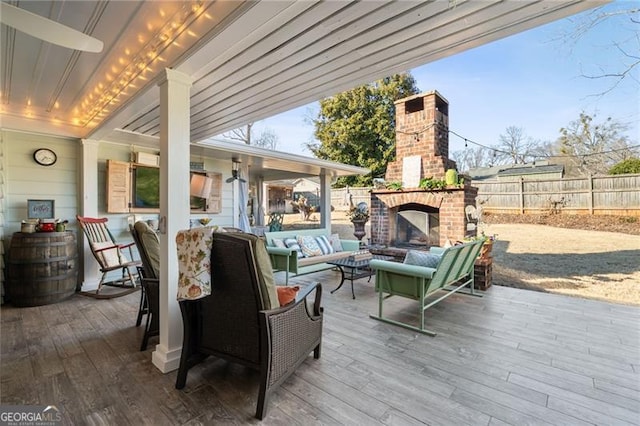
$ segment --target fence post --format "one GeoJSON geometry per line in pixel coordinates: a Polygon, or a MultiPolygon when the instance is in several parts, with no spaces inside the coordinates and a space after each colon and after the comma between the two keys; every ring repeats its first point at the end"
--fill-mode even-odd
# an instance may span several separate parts
{"type": "Polygon", "coordinates": [[[520,201],[520,214],[524,214],[525,212],[524,199],[524,181],[523,177],[520,177],[519,201],[520,201]]]}
{"type": "Polygon", "coordinates": [[[588,202],[589,214],[592,215],[594,214],[594,187],[593,182],[594,176],[591,174],[587,177],[588,181],[589,197],[588,202]]]}

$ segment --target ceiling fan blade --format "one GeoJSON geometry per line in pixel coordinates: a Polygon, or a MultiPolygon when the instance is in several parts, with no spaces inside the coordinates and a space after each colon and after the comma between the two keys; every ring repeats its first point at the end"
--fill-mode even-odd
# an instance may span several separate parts
{"type": "Polygon", "coordinates": [[[3,1],[0,4],[0,22],[21,32],[59,46],[82,51],[98,53],[103,50],[103,42],[97,39],[69,27],[23,9],[8,4],[3,1]]]}
{"type": "Polygon", "coordinates": [[[237,178],[233,177],[228,178],[226,179],[226,183],[230,183],[234,181],[237,178]]]}
{"type": "Polygon", "coordinates": [[[238,178],[239,181],[243,183],[246,183],[246,180],[242,178],[238,178]]]}

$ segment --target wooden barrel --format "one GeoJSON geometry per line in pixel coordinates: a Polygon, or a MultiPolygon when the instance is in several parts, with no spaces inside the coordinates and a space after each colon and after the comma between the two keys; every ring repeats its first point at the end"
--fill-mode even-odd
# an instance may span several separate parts
{"type": "Polygon", "coordinates": [[[78,269],[77,260],[77,246],[74,232],[67,232],[14,233],[10,245],[8,268],[8,280],[6,288],[8,299],[15,306],[23,307],[44,305],[59,302],[73,295],[76,289],[78,269]]]}

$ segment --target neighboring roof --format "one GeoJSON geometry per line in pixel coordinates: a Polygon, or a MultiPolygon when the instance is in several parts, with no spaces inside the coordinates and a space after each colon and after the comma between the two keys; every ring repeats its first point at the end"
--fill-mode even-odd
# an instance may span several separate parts
{"type": "Polygon", "coordinates": [[[498,171],[498,176],[528,175],[538,174],[557,173],[563,173],[565,167],[561,165],[545,165],[539,166],[531,165],[533,166],[528,166],[516,167],[498,171]]]}
{"type": "Polygon", "coordinates": [[[210,156],[220,159],[236,159],[249,166],[249,173],[254,176],[260,176],[266,181],[287,179],[308,178],[325,174],[335,178],[343,176],[362,175],[371,173],[370,169],[310,157],[262,148],[241,143],[209,139],[207,141],[191,145],[191,155],[199,155],[210,156]]]}
{"type": "Polygon", "coordinates": [[[519,165],[501,165],[489,167],[472,169],[466,173],[472,178],[470,179],[478,181],[507,176],[520,176],[553,173],[564,173],[564,165],[547,164],[549,163],[546,161],[539,161],[537,162],[519,165]]]}

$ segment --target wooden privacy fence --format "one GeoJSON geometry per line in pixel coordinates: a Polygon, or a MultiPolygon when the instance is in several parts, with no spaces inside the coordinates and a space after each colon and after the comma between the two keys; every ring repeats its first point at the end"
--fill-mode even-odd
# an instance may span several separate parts
{"type": "Polygon", "coordinates": [[[472,185],[478,187],[477,205],[482,207],[483,212],[519,214],[551,212],[555,213],[634,216],[640,216],[640,174],[626,174],[628,175],[596,176],[581,178],[538,180],[498,181],[485,182],[473,180],[472,185]]]}
{"type": "Polygon", "coordinates": [[[371,198],[370,194],[372,187],[357,187],[355,188],[352,187],[348,188],[339,188],[331,190],[331,204],[336,211],[344,211],[349,209],[349,198],[354,206],[361,202],[366,202],[369,207],[371,203],[371,198]]]}

